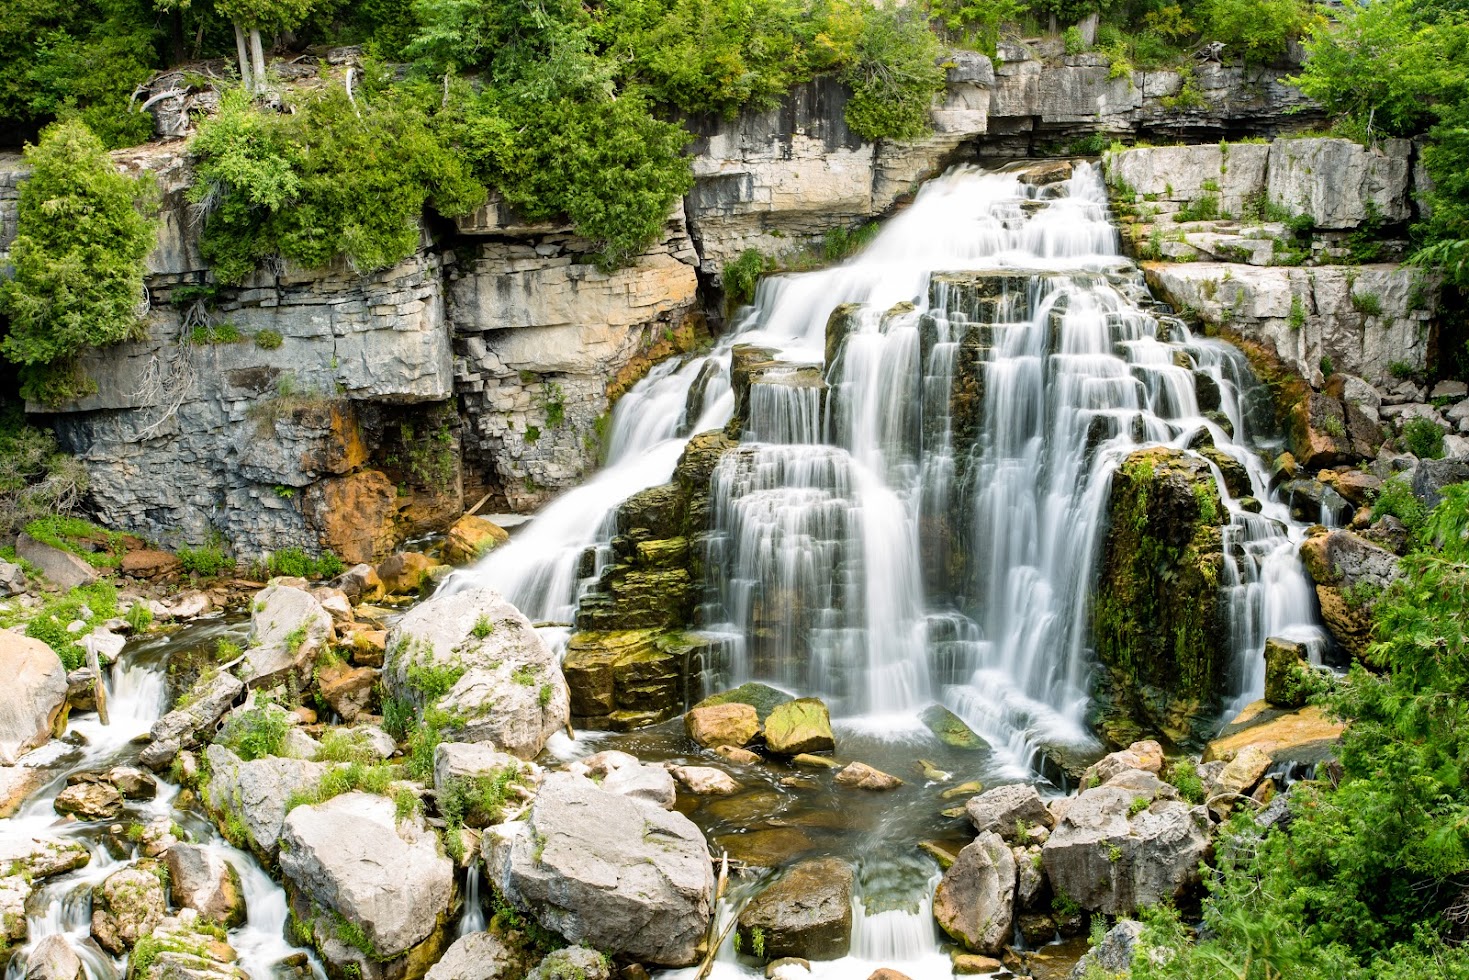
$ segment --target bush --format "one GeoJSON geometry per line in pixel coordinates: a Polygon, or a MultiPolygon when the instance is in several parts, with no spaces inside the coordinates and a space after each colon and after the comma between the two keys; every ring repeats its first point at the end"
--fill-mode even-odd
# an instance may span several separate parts
{"type": "Polygon", "coordinates": [[[764,255],[756,249],[747,249],[735,260],[725,265],[723,272],[723,279],[728,303],[734,308],[752,302],[759,279],[766,273],[768,264],[764,255]]]}
{"type": "Polygon", "coordinates": [[[257,348],[264,350],[277,350],[283,345],[283,336],[276,330],[267,328],[259,331],[254,335],[254,342],[257,348]]]}
{"type": "Polygon", "coordinates": [[[73,458],[58,450],[54,435],[50,431],[26,425],[19,405],[0,411],[0,539],[10,539],[24,525],[47,515],[69,513],[88,489],[89,480],[86,470],[73,458]]]}
{"type": "Polygon", "coordinates": [[[86,663],[86,653],[78,641],[94,626],[117,615],[117,589],[105,578],[89,586],[77,587],[64,595],[48,600],[26,625],[25,634],[48,644],[58,655],[68,670],[75,670],[86,663]],[[74,621],[82,621],[87,628],[74,634],[66,628],[74,621]]]}
{"type": "Polygon", "coordinates": [[[313,580],[333,578],[346,569],[345,563],[331,551],[324,551],[318,556],[313,556],[301,549],[292,547],[279,550],[271,554],[267,559],[266,566],[270,576],[299,577],[313,580]]]}
{"type": "Polygon", "coordinates": [[[1417,498],[1405,477],[1395,476],[1385,481],[1376,493],[1373,501],[1372,518],[1374,522],[1388,516],[1396,517],[1415,536],[1427,518],[1427,511],[1422,501],[1417,498]]]}
{"type": "Polygon", "coordinates": [[[21,366],[22,395],[38,401],[54,404],[95,391],[95,383],[81,376],[75,361],[82,352],[138,336],[141,329],[139,305],[143,297],[144,260],[156,243],[154,225],[139,211],[148,194],[144,181],[119,174],[96,137],[81,121],[73,119],[48,127],[38,145],[26,147],[25,158],[33,173],[21,187],[17,236],[10,249],[15,277],[0,284],[0,311],[10,318],[9,334],[0,343],[0,353],[21,366]]]}
{"type": "Polygon", "coordinates": [[[925,19],[914,7],[900,7],[888,0],[865,14],[856,44],[855,58],[840,71],[839,78],[853,89],[845,110],[845,119],[855,132],[870,140],[905,140],[919,138],[930,131],[929,110],[936,96],[944,89],[945,71],[939,64],[940,48],[925,19]]]}
{"type": "Polygon", "coordinates": [[[287,712],[271,702],[259,701],[254,707],[234,713],[221,731],[218,740],[245,761],[280,755],[284,748],[285,737],[291,726],[287,712]]]}
{"type": "Polygon", "coordinates": [[[1303,0],[1202,0],[1195,9],[1200,21],[1205,40],[1223,42],[1231,54],[1239,54],[1246,63],[1267,63],[1283,58],[1291,41],[1302,38],[1313,22],[1313,16],[1303,0]]]}
{"type": "Polygon", "coordinates": [[[184,571],[190,574],[208,578],[235,571],[236,563],[220,545],[210,544],[197,549],[191,548],[180,548],[176,553],[184,571]]]}
{"type": "Polygon", "coordinates": [[[1404,423],[1402,431],[1402,442],[1407,451],[1422,459],[1441,459],[1444,453],[1444,431],[1436,422],[1425,418],[1413,418],[1404,423]]]}

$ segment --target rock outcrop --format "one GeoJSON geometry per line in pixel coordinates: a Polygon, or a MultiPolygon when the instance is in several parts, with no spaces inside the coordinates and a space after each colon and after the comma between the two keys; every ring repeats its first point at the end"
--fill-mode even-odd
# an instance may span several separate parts
{"type": "Polygon", "coordinates": [[[847,955],[851,943],[853,872],[847,862],[834,858],[821,858],[801,862],[792,867],[775,882],[755,895],[740,913],[738,924],[739,948],[769,961],[785,957],[798,957],[808,960],[830,960],[847,955]]]}
{"type": "Polygon", "coordinates": [[[303,688],[310,678],[312,665],[316,657],[336,636],[332,618],[315,597],[303,589],[274,582],[255,596],[251,608],[251,628],[249,644],[241,670],[251,688],[269,688],[292,679],[303,688]]]}
{"type": "Polygon", "coordinates": [[[961,850],[937,887],[933,904],[934,917],[948,935],[970,951],[997,954],[1012,940],[1017,874],[1015,858],[1009,846],[995,833],[982,831],[976,839],[961,850]]]}
{"type": "Polygon", "coordinates": [[[1094,707],[1103,737],[1120,748],[1146,733],[1160,732],[1179,744],[1202,741],[1198,727],[1211,715],[1221,694],[1228,653],[1227,630],[1218,596],[1223,559],[1221,526],[1228,519],[1206,460],[1178,449],[1140,449],[1127,457],[1112,477],[1109,523],[1092,611],[1092,630],[1100,667],[1094,707]]]}
{"type": "Polygon", "coordinates": [[[694,963],[713,911],[714,873],[703,835],[688,818],[646,802],[606,791],[587,778],[566,772],[547,776],[526,821],[492,827],[484,837],[485,870],[504,899],[572,943],[581,943],[644,963],[669,967],[694,963]]]}
{"type": "Polygon", "coordinates": [[[1323,621],[1335,640],[1356,659],[1364,659],[1371,638],[1371,611],[1383,591],[1402,575],[1398,556],[1349,530],[1337,530],[1311,536],[1301,544],[1301,558],[1314,583],[1323,621]]]}
{"type": "Polygon", "coordinates": [[[118,956],[130,949],[143,937],[151,933],[163,919],[167,906],[163,885],[152,867],[133,866],[122,869],[108,876],[95,890],[91,923],[91,934],[103,948],[118,956]]]}
{"type": "Polygon", "coordinates": [[[194,909],[203,919],[231,928],[242,924],[246,921],[247,911],[238,871],[215,850],[198,845],[178,843],[171,846],[165,854],[170,897],[174,907],[194,909]]]}
{"type": "Polygon", "coordinates": [[[244,690],[242,682],[228,672],[217,671],[200,676],[181,705],[159,719],[150,730],[150,741],[140,754],[140,762],[155,770],[167,767],[182,748],[195,746],[203,734],[212,729],[244,690]]]}
{"type": "Polygon", "coordinates": [[[306,794],[317,786],[330,767],[326,764],[296,759],[273,757],[244,761],[222,745],[212,744],[204,752],[211,779],[201,795],[211,814],[237,846],[245,847],[272,860],[278,852],[288,803],[292,794],[306,794]]]}

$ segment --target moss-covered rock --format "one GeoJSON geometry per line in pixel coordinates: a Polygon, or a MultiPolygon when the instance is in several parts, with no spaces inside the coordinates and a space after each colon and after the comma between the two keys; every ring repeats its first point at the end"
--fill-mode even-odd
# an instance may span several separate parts
{"type": "Polygon", "coordinates": [[[765,720],[765,734],[767,746],[773,753],[788,755],[834,750],[835,746],[828,709],[824,703],[814,698],[801,698],[776,706],[765,720]]]}
{"type": "Polygon", "coordinates": [[[1221,528],[1227,517],[1211,472],[1203,459],[1180,450],[1157,447],[1132,453],[1113,476],[1109,509],[1109,526],[1092,615],[1092,633],[1100,667],[1093,712],[1100,733],[1108,743],[1122,747],[1141,737],[1158,734],[1179,745],[1198,744],[1203,734],[1199,727],[1217,707],[1227,662],[1227,626],[1218,594],[1223,559],[1221,528]]]}

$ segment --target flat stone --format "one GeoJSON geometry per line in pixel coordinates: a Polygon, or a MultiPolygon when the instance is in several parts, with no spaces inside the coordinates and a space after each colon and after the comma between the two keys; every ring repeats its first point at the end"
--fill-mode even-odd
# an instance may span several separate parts
{"type": "Polygon", "coordinates": [[[886,773],[860,762],[852,762],[836,774],[835,782],[846,787],[873,791],[891,791],[903,785],[903,781],[899,778],[886,773]]]}
{"type": "Polygon", "coordinates": [[[754,706],[738,702],[692,708],[685,716],[685,727],[690,737],[702,747],[730,746],[744,747],[760,732],[760,722],[754,706]]]}
{"type": "Polygon", "coordinates": [[[63,592],[95,582],[100,576],[100,572],[77,555],[47,545],[34,539],[22,531],[16,539],[16,548],[18,556],[34,565],[49,582],[63,592]]]}

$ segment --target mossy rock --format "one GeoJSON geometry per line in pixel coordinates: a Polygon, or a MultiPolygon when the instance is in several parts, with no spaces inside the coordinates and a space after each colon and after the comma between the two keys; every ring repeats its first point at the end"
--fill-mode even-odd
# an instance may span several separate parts
{"type": "Polygon", "coordinates": [[[991,751],[990,745],[973,731],[967,724],[950,710],[939,704],[935,704],[921,712],[920,719],[944,744],[957,749],[969,751],[991,751]]]}
{"type": "Polygon", "coordinates": [[[718,693],[705,698],[693,707],[702,707],[730,703],[741,703],[750,705],[756,709],[757,715],[763,725],[776,706],[793,701],[790,695],[768,685],[755,682],[750,682],[733,689],[718,693]]]}
{"type": "Polygon", "coordinates": [[[772,753],[790,755],[834,750],[835,742],[830,723],[829,711],[824,703],[814,698],[801,698],[776,706],[764,721],[766,744],[772,753]]]}

